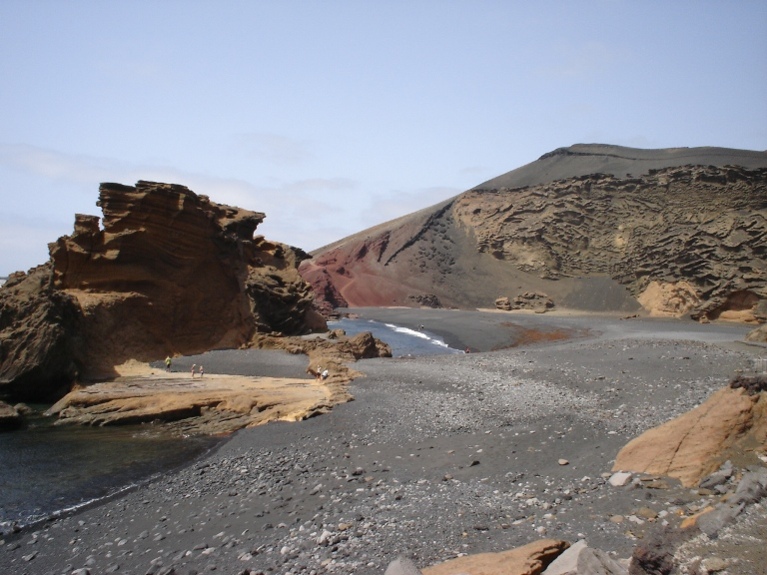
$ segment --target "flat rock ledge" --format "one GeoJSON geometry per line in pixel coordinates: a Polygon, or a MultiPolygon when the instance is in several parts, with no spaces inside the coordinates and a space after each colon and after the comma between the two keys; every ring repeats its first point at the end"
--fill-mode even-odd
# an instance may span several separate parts
{"type": "Polygon", "coordinates": [[[169,431],[187,435],[206,435],[227,434],[242,428],[260,425],[273,421],[298,421],[327,411],[337,404],[351,399],[344,385],[336,381],[325,381],[306,378],[255,377],[209,374],[192,378],[189,373],[155,373],[147,366],[144,373],[122,376],[111,381],[93,384],[72,391],[49,409],[47,414],[58,416],[57,424],[110,425],[149,423],[164,423],[169,431]]]}
{"type": "Polygon", "coordinates": [[[343,332],[306,337],[288,337],[264,336],[254,339],[251,347],[277,350],[296,355],[306,355],[308,359],[307,378],[295,378],[260,376],[254,377],[193,372],[167,372],[133,359],[113,369],[121,376],[107,381],[78,385],[49,409],[45,415],[58,417],[56,425],[71,424],[98,426],[136,424],[161,424],[164,431],[184,436],[201,435],[222,435],[274,421],[298,421],[330,411],[333,406],[353,400],[347,385],[362,374],[348,366],[362,357],[390,357],[390,347],[366,332],[348,338],[343,332]]]}

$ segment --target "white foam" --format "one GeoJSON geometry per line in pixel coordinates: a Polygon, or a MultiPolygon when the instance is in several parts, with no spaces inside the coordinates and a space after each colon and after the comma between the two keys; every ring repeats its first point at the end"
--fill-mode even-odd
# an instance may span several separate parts
{"type": "Polygon", "coordinates": [[[420,338],[428,341],[432,344],[447,348],[449,347],[445,342],[440,339],[431,337],[427,334],[420,331],[415,330],[408,328],[399,326],[392,324],[384,324],[389,328],[398,333],[420,338]]]}

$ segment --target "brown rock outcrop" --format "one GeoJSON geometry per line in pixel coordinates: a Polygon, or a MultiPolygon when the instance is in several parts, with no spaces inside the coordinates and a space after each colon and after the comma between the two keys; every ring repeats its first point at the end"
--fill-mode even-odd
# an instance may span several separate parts
{"type": "Polygon", "coordinates": [[[491,307],[497,296],[514,286],[519,292],[546,292],[560,307],[602,311],[638,311],[641,303],[654,315],[689,315],[698,318],[763,321],[767,292],[767,153],[711,148],[646,150],[594,145],[579,145],[549,153],[535,162],[483,184],[441,204],[366,230],[313,252],[313,260],[302,263],[301,272],[330,306],[412,305],[414,294],[432,293],[447,307],[491,307]]]}
{"type": "Polygon", "coordinates": [[[763,343],[767,343],[767,323],[747,333],[746,340],[749,341],[763,343]]]}
{"type": "Polygon", "coordinates": [[[143,361],[247,344],[256,332],[299,334],[326,327],[323,319],[313,311],[311,287],[298,275],[297,266],[306,255],[297,249],[268,241],[253,234],[265,214],[217,204],[181,185],[139,181],[135,187],[116,184],[101,184],[98,202],[104,217],[76,215],[74,232],[49,245],[50,262],[26,274],[14,274],[0,291],[0,390],[28,400],[62,395],[76,378],[115,377],[114,367],[130,359],[143,361]]]}
{"type": "Polygon", "coordinates": [[[767,450],[767,392],[743,382],[741,378],[736,378],[729,386],[718,391],[699,407],[675,419],[644,433],[627,444],[618,454],[613,467],[613,471],[631,471],[665,475],[679,479],[686,486],[697,486],[700,480],[715,471],[727,460],[742,461],[749,456],[754,458],[753,452],[767,450]]]}
{"type": "Polygon", "coordinates": [[[332,406],[351,399],[345,387],[335,382],[316,382],[311,379],[296,379],[206,374],[204,378],[191,379],[189,374],[153,372],[147,368],[144,373],[122,376],[107,382],[96,383],[73,390],[51,407],[47,414],[57,416],[56,425],[72,424],[105,426],[157,422],[165,423],[165,431],[174,431],[182,436],[225,434],[247,427],[252,427],[274,421],[298,421],[330,410],[332,406]]]}
{"type": "Polygon", "coordinates": [[[507,551],[495,553],[482,553],[456,558],[421,570],[424,575],[455,575],[459,574],[474,575],[538,575],[559,555],[569,547],[569,543],[559,540],[546,539],[536,541],[524,546],[507,551]]]}
{"type": "Polygon", "coordinates": [[[495,300],[495,308],[506,311],[517,310],[530,310],[542,313],[554,307],[554,302],[546,294],[535,292],[525,292],[516,296],[513,301],[505,295],[495,300]]]}

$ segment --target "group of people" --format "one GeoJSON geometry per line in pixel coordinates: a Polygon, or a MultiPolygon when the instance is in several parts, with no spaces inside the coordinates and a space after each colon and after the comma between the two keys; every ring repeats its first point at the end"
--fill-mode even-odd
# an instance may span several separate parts
{"type": "Polygon", "coordinates": [[[321,366],[315,369],[310,366],[306,369],[307,373],[314,376],[318,380],[323,380],[327,379],[329,375],[329,371],[326,367],[324,370],[321,366]]]}
{"type": "MultiPolygon", "coordinates": [[[[192,364],[191,369],[191,376],[194,380],[195,373],[199,373],[201,379],[204,375],[204,367],[201,365],[197,366],[196,364],[192,364]]],[[[172,361],[171,356],[167,356],[165,360],[166,371],[171,373],[172,361]]]]}

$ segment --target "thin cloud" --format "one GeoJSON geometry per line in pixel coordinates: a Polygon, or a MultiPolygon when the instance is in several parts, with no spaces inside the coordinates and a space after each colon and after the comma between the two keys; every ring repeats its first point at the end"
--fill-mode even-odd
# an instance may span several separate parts
{"type": "Polygon", "coordinates": [[[239,156],[262,162],[273,164],[293,166],[305,164],[315,158],[307,142],[272,133],[242,133],[234,135],[231,139],[230,150],[239,156]]]}
{"type": "MultiPolygon", "coordinates": [[[[358,218],[349,206],[357,200],[359,184],[354,180],[342,177],[328,178],[309,178],[259,185],[236,178],[228,178],[181,170],[167,166],[137,165],[120,162],[107,158],[68,154],[53,150],[22,144],[15,145],[3,144],[0,148],[0,166],[35,176],[75,185],[82,195],[97,195],[98,184],[102,182],[114,182],[132,185],[139,180],[144,180],[180,184],[199,194],[209,196],[212,201],[266,214],[266,220],[257,231],[270,239],[311,250],[343,236],[330,237],[336,230],[345,235],[361,228],[358,218]],[[329,228],[326,222],[336,222],[329,228]]],[[[61,202],[67,221],[75,215],[64,211],[70,208],[68,203],[50,192],[49,204],[61,202]]],[[[46,238],[45,242],[54,241],[61,233],[46,238]]],[[[12,240],[3,234],[6,244],[12,240]]],[[[95,207],[90,213],[100,215],[95,207]]]]}

